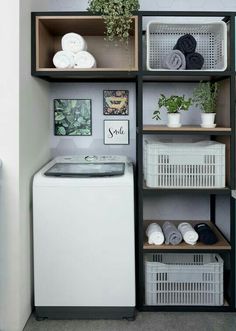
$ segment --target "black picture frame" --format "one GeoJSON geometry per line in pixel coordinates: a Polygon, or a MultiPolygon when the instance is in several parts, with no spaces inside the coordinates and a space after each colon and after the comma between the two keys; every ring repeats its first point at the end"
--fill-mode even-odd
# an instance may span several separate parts
{"type": "Polygon", "coordinates": [[[129,90],[103,90],[103,115],[108,116],[125,116],[129,115],[129,90]],[[124,100],[124,106],[119,109],[120,108],[116,108],[112,109],[112,105],[107,103],[107,98],[116,98],[118,99],[123,98],[124,100]]]}

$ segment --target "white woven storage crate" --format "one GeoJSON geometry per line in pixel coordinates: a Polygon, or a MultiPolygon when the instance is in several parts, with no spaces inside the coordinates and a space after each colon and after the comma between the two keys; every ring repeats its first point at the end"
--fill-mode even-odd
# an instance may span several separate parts
{"type": "Polygon", "coordinates": [[[225,187],[225,145],[214,141],[184,142],[170,142],[149,138],[144,139],[144,178],[147,187],[156,188],[221,188],[225,187]]]}
{"type": "Polygon", "coordinates": [[[200,53],[204,58],[204,63],[202,71],[224,71],[227,67],[227,26],[225,22],[201,23],[190,24],[188,23],[184,24],[172,23],[160,23],[156,21],[150,21],[147,26],[147,70],[155,71],[164,70],[168,70],[162,68],[162,60],[168,55],[175,45],[179,37],[185,34],[191,34],[196,39],[197,43],[196,52],[200,53]]]}
{"type": "Polygon", "coordinates": [[[145,255],[145,305],[199,305],[218,306],[223,305],[223,259],[217,254],[174,254],[168,253],[152,254],[150,253],[145,255]]]}

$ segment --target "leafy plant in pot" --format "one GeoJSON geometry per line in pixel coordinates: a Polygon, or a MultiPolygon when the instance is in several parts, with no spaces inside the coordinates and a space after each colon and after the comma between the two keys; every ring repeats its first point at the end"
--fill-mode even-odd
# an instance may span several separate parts
{"type": "Polygon", "coordinates": [[[89,5],[88,10],[92,12],[92,13],[96,13],[101,14],[104,20],[106,28],[106,35],[108,40],[111,41],[117,39],[122,42],[128,43],[129,35],[132,23],[132,12],[138,10],[140,6],[138,0],[91,0],[87,2],[89,5]]]}
{"type": "Polygon", "coordinates": [[[164,94],[161,94],[161,95],[158,101],[158,107],[153,113],[153,119],[160,120],[160,108],[165,107],[167,111],[168,115],[168,121],[167,126],[170,127],[174,128],[181,127],[180,116],[180,112],[181,110],[188,111],[192,103],[192,99],[191,98],[185,99],[185,96],[179,96],[173,95],[167,98],[164,94]]]}
{"type": "Polygon", "coordinates": [[[195,106],[200,107],[202,113],[201,114],[201,127],[206,128],[213,128],[217,125],[215,124],[214,124],[216,113],[215,113],[217,97],[218,93],[219,85],[219,83],[215,82],[216,83],[209,82],[203,83],[205,82],[200,82],[198,86],[195,89],[193,93],[193,101],[195,105],[195,106]]]}

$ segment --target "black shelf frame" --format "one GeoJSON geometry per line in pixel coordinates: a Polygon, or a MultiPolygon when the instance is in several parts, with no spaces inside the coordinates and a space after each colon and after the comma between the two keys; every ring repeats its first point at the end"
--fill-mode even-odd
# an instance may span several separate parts
{"type": "MultiPolygon", "coordinates": [[[[235,220],[235,200],[230,196],[231,190],[236,188],[235,166],[236,128],[235,103],[236,105],[235,88],[235,17],[236,13],[232,12],[198,12],[176,11],[140,11],[133,14],[138,16],[138,71],[55,71],[36,71],[35,55],[35,19],[36,15],[43,16],[82,16],[86,15],[90,16],[98,15],[85,11],[81,12],[36,12],[32,13],[32,34],[31,38],[32,46],[31,72],[32,76],[51,82],[116,82],[123,81],[134,82],[136,86],[136,107],[137,111],[136,122],[136,152],[137,160],[135,172],[136,172],[135,190],[136,204],[136,221],[135,225],[136,239],[136,278],[137,300],[137,308],[142,311],[199,311],[226,312],[235,311],[235,239],[236,235],[235,220]],[[230,239],[231,251],[222,250],[222,253],[229,254],[230,258],[231,272],[231,280],[230,291],[232,295],[229,306],[222,306],[218,307],[210,306],[146,306],[144,303],[144,253],[148,251],[143,249],[143,198],[146,192],[157,194],[176,193],[193,194],[201,192],[210,197],[210,219],[215,224],[216,195],[227,195],[230,200],[230,239]],[[201,134],[211,136],[229,136],[230,140],[230,186],[222,189],[148,189],[143,187],[143,134],[154,134],[197,135],[201,134]],[[186,71],[161,71],[155,72],[144,70],[142,46],[144,33],[142,27],[143,17],[157,17],[217,17],[228,23],[230,27],[230,62],[226,71],[206,71],[202,72],[186,71]],[[219,81],[225,79],[230,79],[230,124],[232,131],[230,132],[215,131],[203,132],[151,132],[143,131],[143,85],[147,82],[188,82],[211,81],[219,81]]],[[[193,252],[200,251],[193,248],[193,252]]]]}
{"type": "MultiPolygon", "coordinates": [[[[160,16],[219,17],[230,25],[230,62],[226,71],[219,71],[213,72],[209,71],[203,72],[183,71],[179,72],[175,71],[160,71],[156,72],[143,70],[143,63],[140,64],[142,69],[139,73],[140,77],[138,91],[143,91],[143,85],[147,82],[189,82],[230,80],[230,123],[231,131],[226,132],[218,131],[202,131],[198,132],[180,131],[155,131],[143,130],[143,124],[142,109],[143,101],[141,97],[136,100],[142,105],[137,108],[138,114],[137,137],[138,192],[138,196],[139,232],[136,239],[139,240],[139,259],[137,273],[138,288],[137,305],[139,310],[144,311],[218,311],[230,312],[235,310],[235,204],[231,194],[231,187],[235,188],[235,176],[234,172],[235,166],[235,113],[234,109],[236,99],[234,98],[235,90],[235,65],[233,62],[235,58],[234,42],[235,34],[235,13],[217,12],[206,12],[202,13],[198,12],[141,12],[142,17],[153,16],[157,17],[160,16]],[[230,271],[231,277],[230,291],[231,295],[228,306],[170,306],[149,306],[145,305],[144,295],[145,291],[144,286],[144,254],[157,252],[190,253],[199,252],[204,253],[215,252],[213,250],[201,250],[196,248],[191,250],[176,249],[172,250],[159,249],[143,249],[143,233],[144,229],[143,224],[143,198],[146,193],[155,195],[173,193],[189,194],[193,195],[201,193],[208,196],[210,201],[210,220],[215,226],[216,202],[216,196],[227,196],[230,201],[230,240],[231,250],[224,249],[215,251],[229,256],[231,269],[230,271]],[[228,136],[230,140],[230,183],[229,187],[218,189],[164,189],[158,188],[154,189],[145,187],[143,180],[143,136],[147,134],[156,135],[174,134],[175,135],[198,135],[219,136],[228,136]]],[[[141,35],[139,35],[139,42],[140,54],[142,54],[142,42],[143,30],[141,35]]]]}

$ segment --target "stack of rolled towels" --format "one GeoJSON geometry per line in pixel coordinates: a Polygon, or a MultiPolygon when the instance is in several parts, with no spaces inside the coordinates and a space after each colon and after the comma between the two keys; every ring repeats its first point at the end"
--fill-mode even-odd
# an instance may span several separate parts
{"type": "Polygon", "coordinates": [[[198,240],[207,245],[215,244],[218,240],[216,236],[210,227],[206,223],[202,223],[196,224],[193,229],[191,224],[187,222],[180,223],[177,227],[171,222],[166,221],[162,227],[157,223],[153,223],[149,224],[146,230],[146,234],[148,238],[148,244],[161,245],[165,242],[165,244],[178,245],[184,240],[187,244],[191,245],[195,245],[198,240]]]}
{"type": "Polygon", "coordinates": [[[80,35],[76,33],[71,32],[64,35],[61,41],[62,50],[56,53],[53,58],[53,63],[56,68],[63,69],[69,69],[73,68],[82,69],[88,68],[86,69],[96,68],[96,61],[93,55],[87,51],[87,44],[84,38],[80,35]]]}
{"type": "Polygon", "coordinates": [[[204,58],[200,53],[196,52],[197,42],[194,37],[190,34],[185,34],[178,39],[176,44],[171,52],[164,58],[162,62],[162,66],[164,69],[177,70],[200,70],[203,66],[204,62],[204,58]]]}

